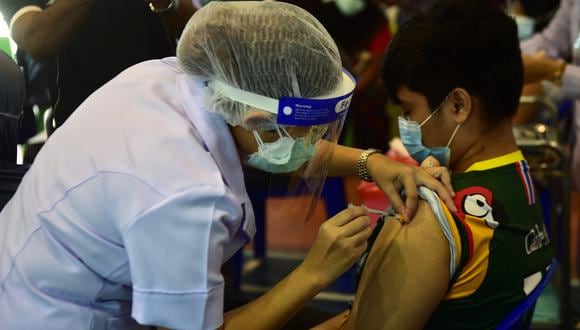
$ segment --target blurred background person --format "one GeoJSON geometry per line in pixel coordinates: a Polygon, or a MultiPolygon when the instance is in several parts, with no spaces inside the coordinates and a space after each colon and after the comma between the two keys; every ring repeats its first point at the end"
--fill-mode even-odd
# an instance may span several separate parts
{"type": "Polygon", "coordinates": [[[524,53],[523,57],[524,63],[524,83],[536,83],[542,81],[549,81],[560,87],[561,97],[574,100],[574,108],[572,116],[572,128],[573,145],[572,160],[572,176],[576,190],[580,189],[580,146],[578,142],[580,138],[580,66],[580,38],[580,3],[572,0],[562,0],[559,9],[547,27],[521,44],[521,48],[524,53]]]}
{"type": "Polygon", "coordinates": [[[19,127],[21,123],[23,106],[25,99],[25,87],[24,78],[21,71],[12,58],[0,50],[0,211],[7,201],[11,198],[27,168],[27,167],[17,165],[17,143],[19,127]]]}
{"type": "MultiPolygon", "coordinates": [[[[545,28],[521,43],[524,66],[524,80],[527,89],[534,89],[548,100],[559,105],[558,115],[564,124],[558,123],[557,128],[570,138],[563,143],[570,144],[571,156],[571,174],[573,188],[570,205],[571,235],[572,285],[577,291],[579,286],[580,257],[578,253],[580,246],[579,242],[580,228],[580,88],[580,2],[573,0],[561,0],[556,12],[545,28]],[[572,108],[569,112],[561,111],[566,109],[566,100],[571,100],[572,108]]],[[[574,317],[576,323],[580,320],[579,312],[576,308],[574,317]]],[[[525,10],[530,9],[523,6],[525,10]]]]}
{"type": "Polygon", "coordinates": [[[16,164],[17,152],[17,138],[25,95],[25,87],[23,75],[20,69],[11,57],[2,51],[0,51],[0,169],[8,168],[16,164]]]}
{"type": "Polygon", "coordinates": [[[77,107],[94,91],[129,66],[150,59],[157,59],[175,54],[175,41],[185,23],[194,11],[190,1],[165,0],[145,1],[138,0],[5,0],[0,5],[0,9],[9,26],[12,37],[20,49],[37,61],[43,61],[47,67],[47,78],[49,83],[54,119],[56,127],[61,126],[77,107]]]}

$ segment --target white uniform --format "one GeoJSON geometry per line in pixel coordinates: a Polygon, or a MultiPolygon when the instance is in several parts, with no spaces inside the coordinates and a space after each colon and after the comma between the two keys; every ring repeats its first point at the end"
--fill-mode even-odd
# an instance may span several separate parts
{"type": "Polygon", "coordinates": [[[175,57],[162,60],[144,62],[128,69],[89,97],[43,147],[14,197],[0,214],[0,329],[125,329],[136,325],[130,316],[142,324],[154,324],[172,328],[206,329],[219,327],[222,323],[223,293],[224,282],[220,272],[221,264],[251,239],[255,231],[253,210],[244,186],[242,169],[234,142],[224,121],[218,116],[204,110],[199,101],[204,84],[185,74],[178,66],[175,57]]]}

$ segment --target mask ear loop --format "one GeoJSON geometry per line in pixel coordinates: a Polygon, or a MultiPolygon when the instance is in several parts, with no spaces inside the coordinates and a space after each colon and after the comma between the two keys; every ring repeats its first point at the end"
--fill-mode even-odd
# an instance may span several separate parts
{"type": "Polygon", "coordinates": [[[291,135],[290,135],[284,127],[277,125],[276,126],[277,130],[281,138],[282,136],[283,138],[283,133],[282,135],[281,131],[285,133],[286,135],[286,137],[288,137],[293,140],[294,140],[291,135]]]}
{"type": "MultiPolygon", "coordinates": [[[[263,156],[265,155],[263,155],[265,144],[256,130],[252,130],[252,132],[258,144],[258,152],[263,156]]],[[[284,137],[283,136],[282,131],[290,138],[292,139],[288,132],[282,127],[278,125],[276,125],[276,130],[280,138],[284,137]]]]}
{"type": "Polygon", "coordinates": [[[434,114],[441,108],[439,107],[429,115],[423,122],[418,125],[420,129],[429,119],[431,119],[434,114]]]}
{"type": "Polygon", "coordinates": [[[421,123],[419,124],[419,128],[420,128],[437,112],[438,112],[447,100],[449,97],[451,93],[449,93],[435,110],[421,123]]]}
{"type": "Polygon", "coordinates": [[[258,151],[263,157],[264,143],[259,135],[256,130],[252,130],[252,132],[258,144],[258,151]]]}
{"type": "Polygon", "coordinates": [[[448,148],[450,145],[456,134],[458,130],[461,125],[462,124],[458,124],[455,129],[446,146],[448,148]]]}

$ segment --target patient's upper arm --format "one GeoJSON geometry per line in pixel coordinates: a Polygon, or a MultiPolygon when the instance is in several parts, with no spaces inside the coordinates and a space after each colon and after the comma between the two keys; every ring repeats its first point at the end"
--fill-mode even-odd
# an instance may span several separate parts
{"type": "Polygon", "coordinates": [[[430,316],[442,300],[448,290],[450,257],[449,244],[443,235],[437,220],[426,202],[421,200],[417,215],[411,223],[403,225],[391,219],[387,219],[368,256],[356,295],[351,315],[346,325],[346,329],[418,329],[424,327],[430,316]]]}

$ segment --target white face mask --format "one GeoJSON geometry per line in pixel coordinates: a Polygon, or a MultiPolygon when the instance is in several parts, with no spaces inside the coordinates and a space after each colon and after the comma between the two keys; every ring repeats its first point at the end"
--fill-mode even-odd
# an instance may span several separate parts
{"type": "Polygon", "coordinates": [[[264,143],[257,132],[253,131],[254,136],[258,144],[258,151],[250,155],[246,163],[253,167],[269,173],[287,173],[295,171],[312,158],[315,150],[314,146],[301,138],[293,139],[282,127],[282,131],[287,135],[285,137],[277,126],[276,129],[280,138],[273,142],[269,143],[264,143]]]}
{"type": "Polygon", "coordinates": [[[340,12],[345,16],[349,17],[354,16],[358,14],[363,11],[366,7],[366,2],[363,0],[335,0],[335,3],[340,12]]]}

